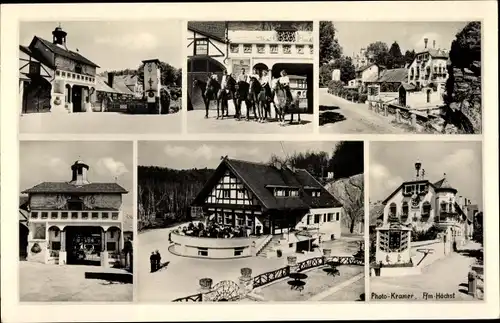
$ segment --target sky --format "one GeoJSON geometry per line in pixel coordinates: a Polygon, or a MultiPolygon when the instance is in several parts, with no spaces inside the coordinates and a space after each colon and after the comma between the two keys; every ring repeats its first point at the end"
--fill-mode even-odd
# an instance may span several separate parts
{"type": "Polygon", "coordinates": [[[94,21],[90,22],[82,21],[76,21],[67,22],[63,21],[45,22],[24,22],[20,24],[20,45],[28,46],[35,35],[48,41],[52,41],[52,31],[60,23],[63,30],[67,32],[67,48],[73,51],[79,50],[79,53],[99,66],[98,73],[109,70],[134,69],[140,66],[143,60],[157,58],[177,68],[182,68],[182,25],[181,20],[172,20],[156,21],[114,21],[110,22],[94,21]]]}
{"type": "MultiPolygon", "coordinates": [[[[215,168],[220,164],[221,156],[248,161],[261,162],[268,162],[273,154],[284,157],[280,142],[251,142],[247,141],[241,142],[237,141],[227,142],[207,142],[195,141],[169,142],[146,141],[138,143],[138,165],[145,166],[153,166],[166,167],[174,169],[209,168],[215,168]]],[[[283,142],[283,146],[287,154],[292,154],[293,152],[324,151],[332,153],[337,143],[333,141],[331,142],[283,142]]]]}
{"type": "Polygon", "coordinates": [[[416,171],[414,166],[415,162],[420,161],[425,172],[425,178],[432,182],[436,182],[443,178],[444,172],[450,185],[458,190],[457,196],[462,196],[471,200],[473,204],[477,203],[481,211],[483,206],[482,187],[482,149],[481,142],[466,141],[462,142],[370,142],[369,164],[370,198],[372,202],[384,199],[397,189],[402,182],[415,179],[416,171]]]}
{"type": "Polygon", "coordinates": [[[122,211],[126,214],[132,215],[133,207],[133,160],[133,149],[132,142],[113,142],[51,141],[20,141],[20,191],[28,189],[42,182],[67,182],[71,180],[71,165],[77,160],[81,160],[89,166],[88,177],[89,182],[112,182],[116,182],[130,193],[123,195],[122,211]]]}
{"type": "Polygon", "coordinates": [[[334,26],[337,30],[335,35],[343,49],[343,54],[347,56],[351,56],[355,53],[359,53],[361,48],[367,48],[369,44],[379,41],[385,42],[390,47],[395,40],[401,48],[402,55],[407,50],[413,50],[418,51],[424,48],[424,38],[428,37],[428,46],[432,46],[433,40],[436,40],[436,48],[449,50],[453,39],[455,39],[455,36],[468,22],[368,22],[356,22],[333,22],[334,26]]]}

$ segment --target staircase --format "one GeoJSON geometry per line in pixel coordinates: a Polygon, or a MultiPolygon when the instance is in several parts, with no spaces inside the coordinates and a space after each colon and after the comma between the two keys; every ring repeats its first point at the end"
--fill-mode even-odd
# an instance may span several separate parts
{"type": "Polygon", "coordinates": [[[267,258],[267,253],[272,251],[279,243],[279,241],[282,235],[280,234],[278,235],[274,235],[262,248],[257,254],[260,257],[267,258]]]}

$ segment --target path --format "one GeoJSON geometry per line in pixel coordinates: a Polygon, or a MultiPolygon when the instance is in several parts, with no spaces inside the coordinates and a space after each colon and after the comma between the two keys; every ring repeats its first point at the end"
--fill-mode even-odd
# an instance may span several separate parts
{"type": "Polygon", "coordinates": [[[328,123],[320,126],[320,132],[325,133],[339,133],[344,134],[354,133],[377,134],[388,134],[407,133],[404,129],[391,123],[392,118],[383,116],[373,111],[368,110],[368,106],[360,103],[353,103],[347,100],[335,96],[328,93],[326,88],[320,88],[319,100],[320,106],[329,106],[334,110],[326,111],[320,111],[320,115],[327,116],[339,121],[332,123],[328,123]]]}
{"type": "MultiPolygon", "coordinates": [[[[422,270],[422,274],[411,276],[389,277],[370,277],[370,292],[378,294],[388,294],[395,292],[402,294],[414,294],[414,300],[424,300],[424,292],[433,295],[437,293],[447,293],[454,296],[446,300],[473,300],[472,297],[466,294],[467,286],[467,275],[470,270],[470,266],[474,263],[474,258],[469,257],[458,253],[453,253],[448,256],[437,260],[422,270]]],[[[462,249],[476,249],[480,246],[474,243],[470,243],[462,249]]]]}

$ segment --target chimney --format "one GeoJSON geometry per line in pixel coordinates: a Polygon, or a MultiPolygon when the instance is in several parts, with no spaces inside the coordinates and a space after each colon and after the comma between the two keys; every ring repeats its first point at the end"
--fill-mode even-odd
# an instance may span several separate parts
{"type": "Polygon", "coordinates": [[[433,40],[433,49],[435,49],[436,44],[436,40],[433,40]]]}
{"type": "Polygon", "coordinates": [[[108,83],[109,87],[113,88],[111,87],[113,87],[114,73],[109,72],[108,75],[108,83]]]}
{"type": "Polygon", "coordinates": [[[424,38],[424,49],[427,49],[428,39],[429,38],[424,38]]]}

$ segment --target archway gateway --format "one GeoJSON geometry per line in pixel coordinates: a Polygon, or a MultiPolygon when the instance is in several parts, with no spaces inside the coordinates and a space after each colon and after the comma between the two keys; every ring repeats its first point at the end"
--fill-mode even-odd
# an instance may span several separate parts
{"type": "Polygon", "coordinates": [[[101,265],[101,261],[100,254],[103,249],[103,231],[101,227],[91,226],[67,226],[64,230],[66,239],[62,243],[65,247],[67,254],[67,264],[101,265]]]}

